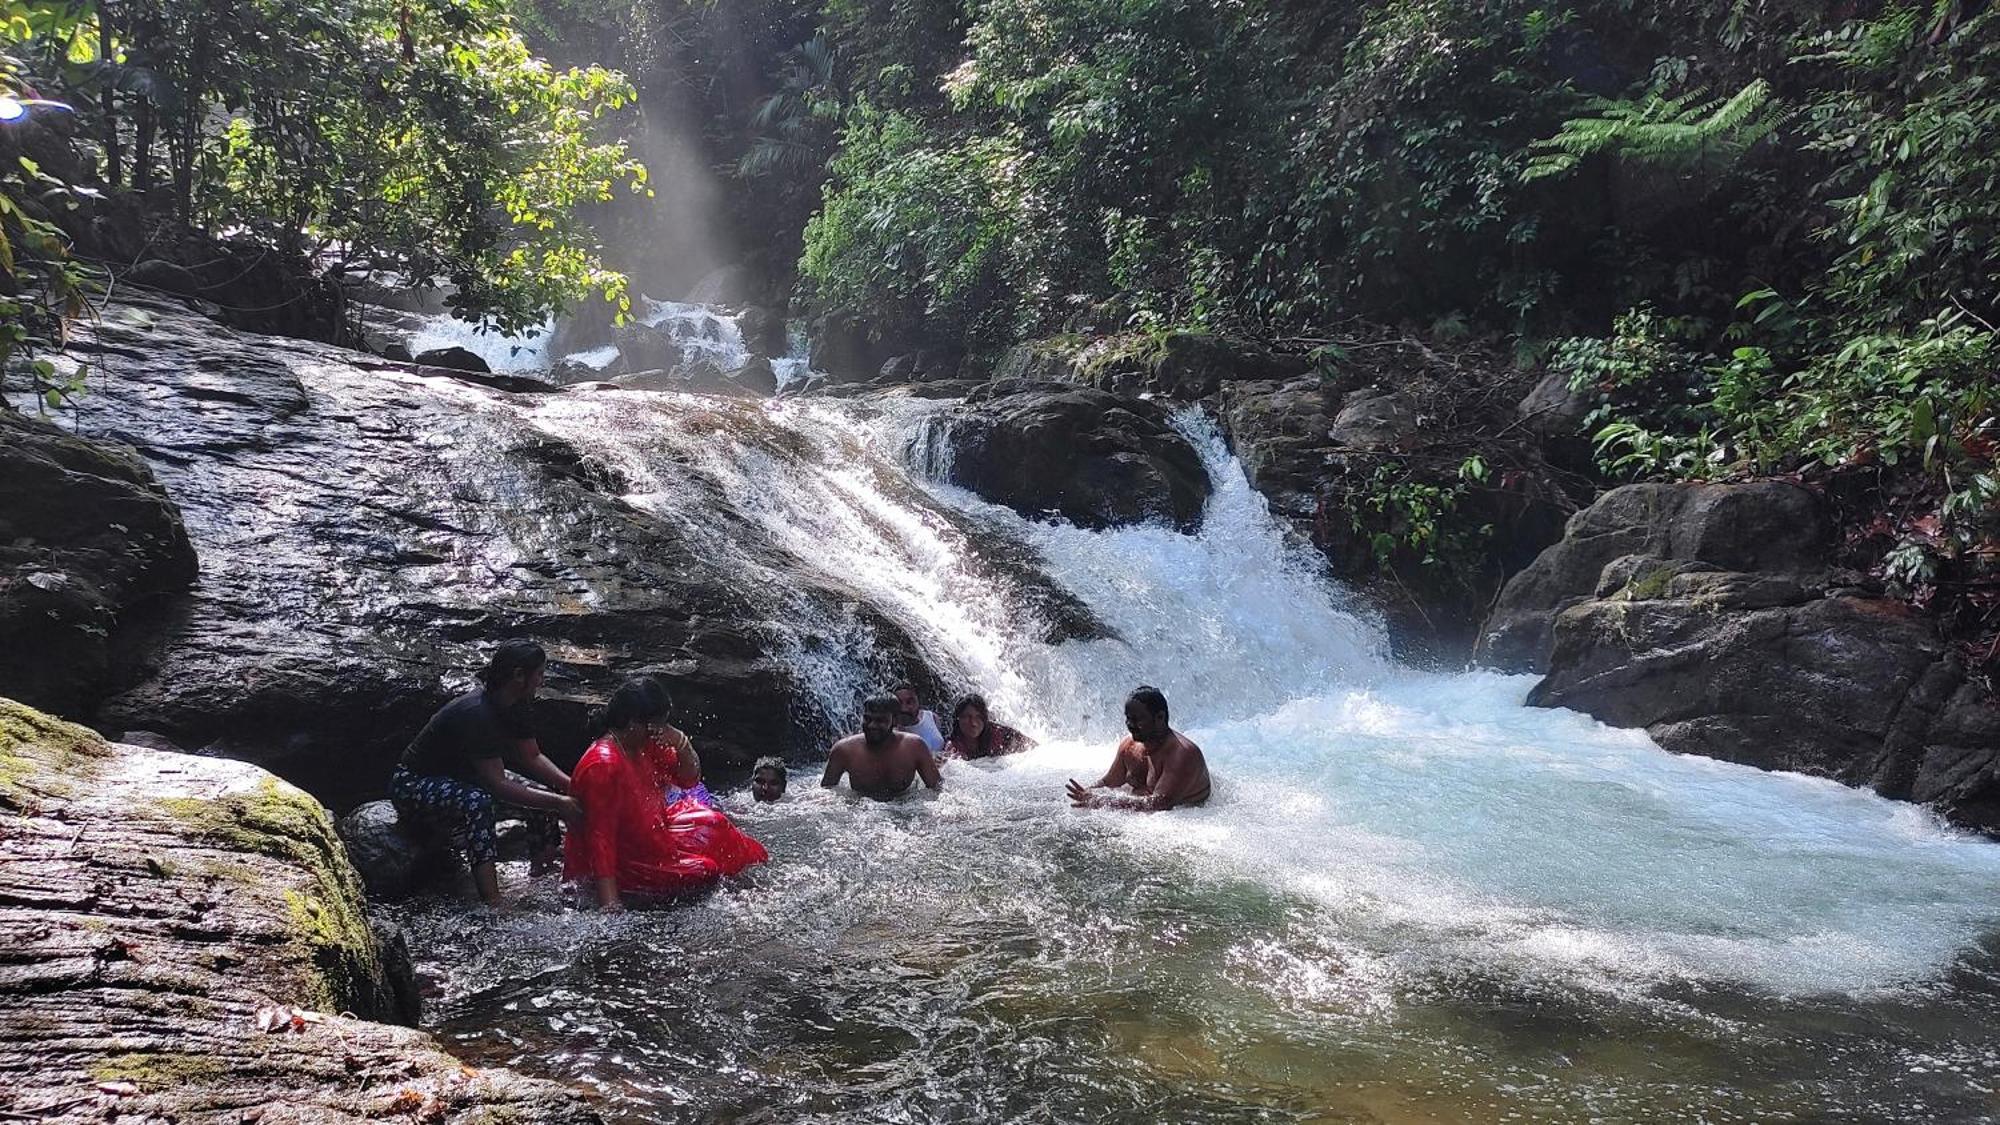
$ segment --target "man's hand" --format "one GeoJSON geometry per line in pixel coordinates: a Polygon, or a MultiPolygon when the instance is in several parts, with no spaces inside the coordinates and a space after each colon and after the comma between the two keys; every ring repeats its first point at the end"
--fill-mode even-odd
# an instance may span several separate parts
{"type": "Polygon", "coordinates": [[[1090,791],[1073,779],[1067,781],[1067,794],[1074,807],[1083,808],[1093,807],[1097,804],[1096,797],[1090,791]]]}
{"type": "Polygon", "coordinates": [[[584,809],[573,797],[563,796],[554,808],[555,813],[573,830],[580,830],[585,817],[584,809]]]}

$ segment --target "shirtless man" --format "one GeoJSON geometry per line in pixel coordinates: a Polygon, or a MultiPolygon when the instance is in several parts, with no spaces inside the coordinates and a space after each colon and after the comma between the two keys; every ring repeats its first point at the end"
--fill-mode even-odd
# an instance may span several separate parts
{"type": "Polygon", "coordinates": [[[1157,811],[1206,802],[1211,793],[1211,781],[1200,747],[1170,727],[1168,705],[1162,693],[1147,685],[1134,690],[1124,706],[1129,736],[1121,742],[1108,772],[1099,782],[1087,788],[1071,779],[1066,790],[1075,808],[1114,808],[1157,811]],[[1091,793],[1093,789],[1116,789],[1129,785],[1132,796],[1091,793]]]}
{"type": "Polygon", "coordinates": [[[893,696],[875,696],[863,702],[862,733],[845,737],[833,745],[821,784],[823,788],[836,788],[844,773],[853,792],[878,800],[892,800],[908,790],[914,777],[920,776],[930,790],[941,790],[942,782],[937,766],[924,741],[914,735],[897,732],[898,702],[893,696]]]}

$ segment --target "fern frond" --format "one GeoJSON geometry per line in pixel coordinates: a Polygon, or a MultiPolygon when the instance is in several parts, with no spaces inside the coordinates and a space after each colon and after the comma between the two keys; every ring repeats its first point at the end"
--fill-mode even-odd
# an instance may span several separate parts
{"type": "Polygon", "coordinates": [[[1708,159],[1733,160],[1777,128],[1781,111],[1764,79],[1755,80],[1729,98],[1710,98],[1698,90],[1672,98],[1654,94],[1638,100],[1600,102],[1595,115],[1566,120],[1556,135],[1530,144],[1531,158],[1521,177],[1530,180],[1569,173],[1590,155],[1605,154],[1652,164],[1685,165],[1708,159]]]}

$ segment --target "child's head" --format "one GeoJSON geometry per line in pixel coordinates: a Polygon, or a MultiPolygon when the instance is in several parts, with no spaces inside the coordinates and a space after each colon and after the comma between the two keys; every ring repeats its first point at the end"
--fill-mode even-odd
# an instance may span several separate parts
{"type": "Polygon", "coordinates": [[[758,759],[753,768],[751,786],[754,798],[759,802],[775,802],[784,796],[788,781],[786,766],[782,759],[775,757],[765,757],[758,759]]]}

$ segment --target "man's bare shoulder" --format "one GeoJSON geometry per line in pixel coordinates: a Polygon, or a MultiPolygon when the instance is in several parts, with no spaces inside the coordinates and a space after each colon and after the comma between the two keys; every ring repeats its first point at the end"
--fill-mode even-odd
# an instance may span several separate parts
{"type": "Polygon", "coordinates": [[[928,756],[930,752],[927,744],[919,737],[911,734],[898,732],[898,737],[900,741],[900,749],[905,752],[918,753],[928,756]]]}
{"type": "Polygon", "coordinates": [[[860,734],[853,734],[837,740],[830,749],[830,755],[846,755],[858,748],[864,741],[864,736],[860,734]]]}

